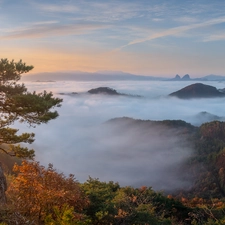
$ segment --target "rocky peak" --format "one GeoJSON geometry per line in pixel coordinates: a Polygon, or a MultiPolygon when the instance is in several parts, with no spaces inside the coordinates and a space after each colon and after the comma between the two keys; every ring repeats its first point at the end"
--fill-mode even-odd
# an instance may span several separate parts
{"type": "Polygon", "coordinates": [[[183,80],[190,80],[190,78],[189,74],[187,74],[183,76],[182,79],[183,80]]]}

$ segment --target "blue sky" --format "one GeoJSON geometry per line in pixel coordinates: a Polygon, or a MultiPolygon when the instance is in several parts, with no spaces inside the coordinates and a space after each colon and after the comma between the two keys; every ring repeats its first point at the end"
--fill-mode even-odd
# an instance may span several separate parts
{"type": "Polygon", "coordinates": [[[138,0],[134,1],[123,0],[119,1],[79,0],[44,1],[30,0],[0,0],[0,38],[1,58],[6,58],[18,60],[22,59],[29,64],[35,65],[34,73],[44,72],[73,71],[77,70],[91,72],[102,70],[111,70],[128,72],[138,74],[158,76],[174,76],[178,74],[183,75],[187,73],[194,77],[211,74],[225,75],[225,1],[219,0],[210,1],[204,0],[187,1],[175,0],[138,0]]]}

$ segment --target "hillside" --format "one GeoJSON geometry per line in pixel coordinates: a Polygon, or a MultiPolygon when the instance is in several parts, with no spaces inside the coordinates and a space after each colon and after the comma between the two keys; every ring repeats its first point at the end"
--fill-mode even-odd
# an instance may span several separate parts
{"type": "Polygon", "coordinates": [[[87,92],[90,94],[101,94],[105,95],[118,96],[135,97],[141,97],[140,95],[136,95],[128,94],[120,93],[114,89],[113,88],[105,87],[100,87],[92,89],[91,89],[87,92]]]}
{"type": "MultiPolygon", "coordinates": [[[[162,173],[159,172],[156,165],[154,172],[161,176],[161,187],[165,181],[168,185],[163,190],[167,193],[172,193],[176,195],[179,195],[191,197],[197,196],[206,198],[225,198],[225,144],[224,135],[225,137],[225,122],[214,121],[212,122],[203,124],[199,127],[195,127],[190,124],[180,120],[151,121],[149,120],[137,120],[125,117],[110,120],[103,126],[111,126],[114,133],[118,135],[125,135],[129,132],[129,135],[136,135],[130,141],[129,145],[126,146],[133,152],[133,145],[137,150],[139,145],[146,144],[146,151],[150,152],[149,157],[153,157],[157,158],[155,153],[151,151],[151,143],[154,142],[154,147],[156,152],[161,151],[160,157],[164,157],[163,163],[161,166],[162,169],[171,159],[168,152],[173,155],[175,153],[174,149],[181,148],[179,154],[184,154],[184,149],[191,152],[187,156],[176,165],[175,154],[173,164],[168,164],[167,170],[162,173]],[[180,188],[176,188],[176,183],[179,181],[189,186],[180,186],[180,188]],[[177,168],[177,172],[174,172],[173,168],[177,168]],[[173,188],[170,187],[170,181],[173,185],[173,188]],[[167,175],[172,180],[170,180],[165,176],[167,175]],[[172,142],[171,140],[176,140],[176,142],[172,142]]],[[[153,178],[152,182],[152,186],[159,185],[153,178]]],[[[148,157],[147,152],[145,157],[148,157]]],[[[141,150],[139,154],[142,154],[141,150]]]]}
{"type": "MultiPolygon", "coordinates": [[[[103,95],[114,96],[118,96],[135,97],[143,97],[139,95],[135,95],[129,94],[121,93],[114,89],[109,87],[97,87],[99,88],[94,88],[87,91],[87,94],[94,95],[103,95]]],[[[61,95],[76,96],[80,94],[84,94],[85,93],[72,92],[66,93],[68,92],[59,92],[61,93],[57,93],[61,95]]]]}
{"type": "Polygon", "coordinates": [[[196,121],[195,124],[198,125],[198,126],[203,124],[203,123],[215,121],[224,121],[225,119],[224,117],[221,117],[214,114],[208,113],[210,112],[203,111],[197,114],[193,117],[195,120],[196,121]]]}
{"type": "Polygon", "coordinates": [[[111,88],[107,87],[101,87],[93,89],[92,89],[87,92],[90,94],[99,94],[114,95],[120,95],[117,91],[111,88]]]}
{"type": "Polygon", "coordinates": [[[214,87],[209,85],[207,85],[200,83],[196,83],[185,87],[177,91],[170,94],[168,95],[171,96],[177,97],[183,99],[200,98],[208,98],[221,97],[225,97],[225,94],[221,92],[214,87]]]}
{"type": "MultiPolygon", "coordinates": [[[[91,177],[84,183],[79,183],[73,175],[65,176],[62,172],[58,173],[51,163],[47,168],[34,161],[23,161],[21,166],[16,166],[16,179],[9,178],[9,188],[7,192],[8,202],[0,209],[0,223],[9,224],[84,224],[88,225],[121,224],[178,225],[189,225],[193,224],[206,225],[222,225],[225,221],[225,139],[225,123],[216,121],[204,124],[198,128],[180,120],[166,120],[162,121],[140,120],[125,117],[112,119],[102,124],[102,129],[107,133],[107,127],[111,128],[109,136],[114,148],[116,146],[112,139],[113,135],[121,136],[127,135],[132,137],[129,142],[118,157],[124,159],[123,163],[126,164],[126,160],[132,160],[124,154],[126,150],[134,157],[134,151],[137,151],[137,158],[144,154],[148,164],[137,174],[138,167],[131,171],[134,179],[138,179],[152,172],[162,182],[166,182],[167,186],[175,187],[178,181],[189,185],[179,189],[168,189],[163,192],[157,192],[150,186],[143,185],[138,187],[122,186],[116,181],[103,182],[91,177]],[[177,155],[191,150],[191,154],[187,154],[185,158],[175,165],[177,155]],[[153,164],[152,171],[148,171],[149,164],[153,164]],[[172,161],[170,167],[165,167],[168,161],[172,161]],[[156,151],[150,150],[152,145],[156,151]],[[155,161],[148,161],[153,157],[155,161]],[[174,148],[178,150],[174,153],[174,148]]],[[[115,168],[119,158],[115,158],[115,168]]],[[[134,168],[137,162],[133,160],[134,168]]],[[[150,183],[154,180],[149,177],[150,183]]]]}

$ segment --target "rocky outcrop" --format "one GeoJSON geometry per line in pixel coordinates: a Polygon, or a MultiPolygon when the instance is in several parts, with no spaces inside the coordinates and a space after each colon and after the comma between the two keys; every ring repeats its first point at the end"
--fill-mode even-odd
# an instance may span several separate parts
{"type": "Polygon", "coordinates": [[[181,80],[181,77],[177,74],[173,80],[181,80]]]}
{"type": "Polygon", "coordinates": [[[181,79],[181,76],[177,74],[174,78],[170,79],[172,81],[187,81],[191,80],[190,75],[188,74],[184,75],[181,79]]]}
{"type": "Polygon", "coordinates": [[[190,78],[189,74],[187,74],[183,76],[182,79],[183,80],[190,80],[190,78]]]}

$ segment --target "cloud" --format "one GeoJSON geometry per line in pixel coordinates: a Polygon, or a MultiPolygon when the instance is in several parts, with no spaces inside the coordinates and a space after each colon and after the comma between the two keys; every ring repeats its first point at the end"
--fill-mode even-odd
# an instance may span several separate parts
{"type": "Polygon", "coordinates": [[[91,32],[92,31],[106,28],[107,26],[106,25],[98,24],[83,23],[63,24],[56,21],[46,21],[44,22],[37,22],[24,27],[16,28],[12,30],[5,30],[1,36],[0,35],[0,39],[16,39],[39,38],[49,36],[57,36],[74,35],[78,35],[91,32]]]}
{"type": "Polygon", "coordinates": [[[66,4],[67,5],[63,4],[36,4],[35,6],[39,8],[40,10],[54,13],[74,13],[79,11],[79,7],[75,6],[76,5],[66,4]]]}
{"type": "Polygon", "coordinates": [[[36,38],[49,36],[86,34],[94,30],[109,28],[106,32],[99,33],[99,37],[104,36],[104,39],[107,45],[119,46],[123,45],[119,49],[132,45],[167,36],[174,36],[191,29],[198,28],[197,22],[191,26],[178,26],[173,28],[169,28],[165,21],[171,21],[174,27],[174,20],[178,23],[192,23],[196,20],[198,21],[202,19],[202,13],[209,12],[209,8],[204,8],[203,5],[190,3],[190,6],[186,4],[169,4],[165,1],[159,2],[145,2],[127,1],[123,2],[119,1],[62,1],[57,1],[57,3],[41,3],[37,1],[31,1],[26,6],[29,13],[33,13],[32,21],[35,21],[36,18],[41,16],[45,21],[55,21],[55,23],[44,24],[33,23],[31,26],[27,25],[21,27],[13,25],[7,27],[16,27],[12,30],[3,30],[0,38],[3,39],[28,38],[36,38]],[[146,31],[140,34],[134,31],[134,29],[139,27],[146,31]],[[196,18],[196,14],[193,9],[197,9],[201,11],[201,15],[196,18]],[[112,41],[112,35],[117,38],[112,41]],[[129,43],[124,46],[123,43],[129,43]],[[160,32],[159,29],[159,21],[160,23],[160,32]]]}
{"type": "Polygon", "coordinates": [[[51,4],[45,4],[33,3],[36,8],[43,12],[52,13],[58,13],[59,18],[61,14],[65,14],[67,18],[76,20],[102,22],[106,22],[115,21],[133,18],[139,15],[139,9],[142,7],[138,4],[130,2],[131,3],[116,2],[86,1],[80,1],[75,4],[71,3],[67,4],[63,3],[51,4]]]}
{"type": "Polygon", "coordinates": [[[205,37],[203,41],[206,42],[217,41],[221,41],[225,40],[225,33],[221,33],[217,34],[210,35],[207,37],[205,37]]]}
{"type": "Polygon", "coordinates": [[[160,18],[153,18],[152,20],[155,22],[160,22],[165,20],[161,18],[160,18]]]}
{"type": "Polygon", "coordinates": [[[223,23],[225,23],[225,17],[218,17],[220,18],[211,19],[201,23],[196,23],[188,25],[182,26],[180,26],[164,30],[160,32],[155,33],[147,37],[141,39],[137,39],[129,42],[129,43],[118,48],[115,50],[120,50],[126,47],[137,44],[163,37],[170,36],[175,36],[179,34],[190,30],[199,28],[206,27],[223,23]]]}
{"type": "Polygon", "coordinates": [[[41,12],[49,14],[53,16],[60,17],[62,13],[65,18],[84,21],[91,21],[100,22],[104,21],[106,23],[110,22],[115,23],[120,21],[124,21],[128,20],[128,23],[136,24],[136,19],[145,18],[146,20],[150,19],[153,21],[161,21],[168,17],[176,15],[180,15],[181,12],[186,11],[186,7],[181,8],[168,3],[163,1],[160,3],[140,1],[138,3],[135,1],[100,1],[102,0],[94,1],[89,1],[81,1],[74,3],[71,1],[68,3],[63,2],[59,2],[52,4],[45,3],[45,4],[36,3],[32,3],[33,7],[38,8],[41,12]]]}
{"type": "MultiPolygon", "coordinates": [[[[129,129],[121,129],[118,124],[104,126],[103,123],[112,118],[125,116],[145,120],[183,119],[194,124],[197,122],[195,116],[200,112],[204,111],[221,116],[225,115],[225,110],[223,104],[224,99],[201,99],[188,101],[174,98],[166,98],[168,94],[194,82],[140,82],[135,81],[117,82],[65,82],[28,82],[26,85],[30,91],[35,90],[39,92],[44,90],[53,91],[54,95],[61,92],[67,93],[74,92],[78,92],[81,94],[73,97],[65,95],[60,95],[57,97],[63,97],[64,101],[62,106],[59,110],[59,117],[45,125],[38,126],[34,129],[29,129],[19,124],[20,129],[36,133],[36,140],[32,146],[36,151],[36,159],[45,165],[52,162],[57,169],[67,174],[73,173],[80,182],[84,182],[90,176],[98,178],[103,181],[113,180],[118,181],[123,185],[139,186],[144,185],[152,186],[156,190],[186,187],[191,184],[188,181],[184,183],[183,177],[177,172],[180,164],[184,162],[192,153],[191,146],[181,137],[177,136],[174,131],[157,128],[151,129],[152,128],[132,127],[129,129]],[[146,97],[144,98],[115,97],[96,95],[86,95],[86,91],[100,86],[106,86],[114,88],[120,92],[129,94],[138,94],[146,97]]],[[[223,88],[225,83],[211,82],[212,85],[218,88],[223,88]]]]}
{"type": "Polygon", "coordinates": [[[195,18],[197,17],[184,16],[182,17],[180,17],[174,18],[174,21],[184,23],[195,23],[199,22],[199,19],[195,18]]]}

